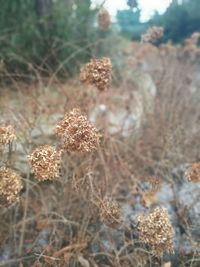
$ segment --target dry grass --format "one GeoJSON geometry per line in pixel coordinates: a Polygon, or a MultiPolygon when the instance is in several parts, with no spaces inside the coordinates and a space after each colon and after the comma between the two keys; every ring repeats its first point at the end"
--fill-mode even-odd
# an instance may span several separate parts
{"type": "MultiPolygon", "coordinates": [[[[21,193],[20,203],[8,209],[1,210],[0,245],[12,244],[12,252],[11,259],[7,260],[8,265],[22,263],[28,266],[161,266],[162,260],[153,257],[150,250],[142,244],[139,238],[137,226],[128,225],[121,215],[120,208],[125,202],[133,206],[138,196],[143,203],[146,193],[142,188],[142,184],[148,176],[160,177],[161,182],[166,181],[173,185],[172,169],[181,164],[197,162],[200,158],[200,149],[199,134],[200,128],[199,117],[200,111],[198,90],[194,92],[193,75],[198,64],[193,62],[193,58],[185,58],[179,48],[167,47],[158,49],[148,44],[140,45],[139,50],[135,49],[139,44],[130,44],[125,52],[126,67],[122,71],[122,80],[118,87],[113,86],[108,92],[100,92],[82,85],[75,79],[66,83],[56,81],[50,84],[40,78],[40,83],[28,85],[14,82],[12,86],[15,90],[9,97],[7,92],[1,92],[0,109],[2,121],[11,123],[15,126],[17,138],[16,148],[12,153],[12,165],[23,177],[24,189],[21,193]],[[132,106],[131,98],[132,92],[138,90],[137,86],[129,75],[130,67],[134,73],[143,72],[145,63],[149,66],[148,72],[152,75],[157,86],[157,93],[154,107],[151,111],[145,110],[145,119],[142,123],[139,135],[134,132],[130,136],[125,138],[119,133],[111,135],[108,130],[108,126],[102,117],[99,123],[102,136],[101,143],[97,150],[84,154],[65,152],[62,160],[60,178],[54,181],[40,182],[33,178],[28,167],[27,156],[37,147],[44,144],[60,146],[59,142],[54,134],[54,128],[66,112],[70,112],[75,107],[79,107],[81,111],[89,115],[90,111],[102,103],[111,109],[115,104],[114,99],[116,95],[128,99],[125,104],[127,110],[131,110],[132,106]],[[108,228],[111,243],[114,244],[113,231],[124,231],[122,247],[108,250],[102,240],[101,233],[102,222],[107,222],[117,229],[108,228]],[[43,239],[44,245],[38,245],[38,241],[45,232],[48,237],[43,239]],[[97,253],[92,247],[96,241],[98,245],[97,253]]],[[[195,259],[191,265],[192,260],[178,252],[179,264],[186,266],[198,266],[199,262],[198,257],[194,254],[195,259]]],[[[63,133],[68,133],[66,125],[62,123],[63,133]]],[[[7,157],[8,152],[5,147],[1,153],[7,157]]],[[[158,179],[149,179],[152,184],[158,179]]],[[[43,169],[46,153],[42,165],[38,165],[43,169]]],[[[0,261],[0,266],[6,265],[0,261]]]]}

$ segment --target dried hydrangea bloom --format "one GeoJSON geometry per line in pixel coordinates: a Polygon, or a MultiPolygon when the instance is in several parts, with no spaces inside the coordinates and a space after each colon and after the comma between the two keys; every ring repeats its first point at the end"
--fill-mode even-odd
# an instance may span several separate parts
{"type": "Polygon", "coordinates": [[[185,174],[189,181],[196,182],[200,182],[200,162],[196,163],[194,163],[186,172],[185,174]]]}
{"type": "Polygon", "coordinates": [[[198,41],[200,37],[200,33],[196,32],[194,32],[190,37],[185,40],[185,45],[183,50],[184,54],[188,55],[189,56],[193,59],[195,59],[196,55],[198,55],[200,52],[200,50],[198,46],[198,41]]]}
{"type": "Polygon", "coordinates": [[[5,145],[11,143],[16,140],[15,129],[14,130],[13,126],[9,125],[7,126],[1,126],[0,129],[0,143],[1,145],[5,145]]]}
{"type": "Polygon", "coordinates": [[[112,71],[112,65],[110,60],[111,59],[103,57],[105,58],[97,59],[91,59],[89,63],[88,63],[81,69],[80,78],[81,82],[93,85],[99,90],[102,91],[109,89],[111,85],[112,71]]]}
{"type": "Polygon", "coordinates": [[[156,176],[149,176],[147,179],[148,183],[149,182],[151,186],[151,190],[152,192],[156,192],[160,189],[162,182],[161,184],[161,179],[160,179],[156,176]]]}
{"type": "Polygon", "coordinates": [[[198,32],[194,32],[190,37],[186,39],[186,42],[185,40],[186,45],[192,45],[190,44],[194,45],[197,45],[198,43],[198,41],[200,37],[200,33],[198,32]]]}
{"type": "Polygon", "coordinates": [[[53,147],[49,145],[45,145],[39,147],[35,149],[29,157],[29,162],[32,170],[34,174],[39,181],[52,180],[58,177],[59,175],[59,170],[61,161],[61,157],[62,151],[58,151],[53,147]]]}
{"type": "Polygon", "coordinates": [[[157,207],[150,214],[146,215],[141,215],[138,217],[138,221],[139,237],[144,243],[150,246],[153,254],[158,257],[162,257],[163,253],[166,252],[173,252],[173,230],[169,217],[168,213],[166,209],[157,207]]]}
{"type": "Polygon", "coordinates": [[[71,152],[75,151],[80,152],[89,152],[98,148],[100,136],[97,132],[96,128],[87,120],[86,116],[82,115],[79,109],[73,109],[73,110],[65,115],[63,120],[58,123],[56,127],[55,131],[57,135],[61,139],[64,149],[71,152]]]}
{"type": "Polygon", "coordinates": [[[100,10],[98,14],[97,21],[98,19],[98,26],[103,30],[108,30],[111,24],[111,20],[109,12],[104,8],[100,9],[100,10]]]}
{"type": "Polygon", "coordinates": [[[100,215],[103,222],[107,225],[111,227],[115,227],[116,225],[120,223],[121,215],[120,209],[118,203],[110,198],[105,198],[100,204],[100,215]]]}
{"type": "Polygon", "coordinates": [[[0,206],[6,206],[11,204],[19,200],[19,194],[22,188],[22,184],[21,177],[17,174],[11,169],[5,167],[1,167],[0,170],[0,206]]]}
{"type": "Polygon", "coordinates": [[[155,26],[150,28],[149,28],[146,33],[143,34],[141,38],[142,42],[146,43],[150,42],[148,43],[154,43],[162,37],[164,33],[164,31],[163,27],[159,27],[155,26]]]}

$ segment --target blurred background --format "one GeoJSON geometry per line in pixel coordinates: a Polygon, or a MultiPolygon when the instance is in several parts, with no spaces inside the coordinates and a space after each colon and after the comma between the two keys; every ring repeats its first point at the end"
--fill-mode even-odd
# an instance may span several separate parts
{"type": "MultiPolygon", "coordinates": [[[[200,166],[200,45],[200,0],[0,0],[0,141],[6,125],[15,128],[17,140],[11,145],[0,146],[0,166],[8,166],[22,177],[23,188],[20,192],[20,201],[8,207],[1,206],[1,197],[2,191],[0,186],[0,266],[19,267],[64,267],[148,267],[152,266],[169,267],[200,267],[200,184],[189,181],[185,173],[190,166],[200,166]],[[27,156],[38,146],[46,144],[60,148],[59,140],[55,135],[55,127],[65,114],[78,107],[102,135],[99,148],[90,154],[68,153],[63,154],[59,180],[39,182],[30,170],[27,156]],[[136,229],[138,215],[152,210],[156,207],[163,207],[167,209],[174,231],[174,254],[166,254],[161,260],[152,256],[148,247],[138,237],[136,229]],[[102,218],[102,209],[98,204],[108,197],[113,199],[119,204],[123,225],[117,228],[109,227],[102,218]],[[109,84],[107,90],[99,90],[97,83],[109,84]],[[94,58],[101,59],[97,65],[94,69],[94,58]],[[80,80],[80,69],[82,74],[90,73],[80,80]],[[106,69],[102,62],[108,62],[106,69]]],[[[200,167],[195,167],[194,175],[198,183],[200,167]]]]}
{"type": "MultiPolygon", "coordinates": [[[[176,44],[181,43],[194,32],[200,31],[200,1],[196,0],[167,0],[159,1],[137,0],[109,0],[105,1],[97,0],[26,0],[28,1],[20,0],[15,1],[11,0],[0,0],[0,47],[1,77],[2,77],[3,64],[7,71],[20,74],[33,73],[33,68],[45,75],[51,75],[55,70],[57,74],[71,75],[78,70],[81,63],[87,61],[91,56],[100,54],[102,53],[99,39],[112,38],[120,37],[125,38],[130,41],[136,41],[140,40],[141,34],[145,32],[150,26],[155,25],[164,27],[165,31],[160,43],[171,41],[176,44]],[[96,20],[98,12],[103,5],[111,15],[112,24],[108,31],[104,31],[98,28],[96,20]]],[[[112,49],[119,43],[114,41],[109,48],[112,49]]],[[[111,52],[106,51],[107,55],[111,52]]]]}

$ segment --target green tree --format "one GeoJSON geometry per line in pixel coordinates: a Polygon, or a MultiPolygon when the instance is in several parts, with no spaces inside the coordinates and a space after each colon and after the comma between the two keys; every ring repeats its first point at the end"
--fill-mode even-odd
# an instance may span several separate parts
{"type": "Polygon", "coordinates": [[[163,15],[155,14],[149,23],[151,25],[156,25],[163,26],[165,29],[165,34],[162,40],[165,41],[172,40],[174,43],[183,42],[184,39],[188,37],[194,32],[196,31],[200,31],[200,1],[198,0],[182,0],[181,2],[179,1],[173,1],[166,11],[163,15]]]}
{"type": "Polygon", "coordinates": [[[27,67],[30,63],[35,66],[39,66],[40,70],[52,72],[59,67],[60,71],[64,69],[71,73],[78,67],[77,64],[88,59],[90,55],[89,43],[93,40],[93,36],[95,32],[94,23],[95,10],[91,9],[91,0],[60,0],[56,1],[48,0],[0,0],[0,60],[4,62],[7,68],[11,71],[19,70],[23,71],[27,71],[27,67]]]}

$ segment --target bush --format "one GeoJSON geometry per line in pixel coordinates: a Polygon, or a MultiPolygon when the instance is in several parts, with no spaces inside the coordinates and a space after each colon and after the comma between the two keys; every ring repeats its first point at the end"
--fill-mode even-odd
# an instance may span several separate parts
{"type": "Polygon", "coordinates": [[[60,0],[55,3],[50,0],[45,1],[43,0],[24,0],[14,1],[10,0],[4,1],[1,0],[1,7],[0,14],[1,18],[0,25],[0,58],[8,70],[12,72],[26,72],[32,70],[37,66],[39,70],[45,73],[51,73],[55,71],[59,72],[64,69],[72,74],[81,61],[86,61],[90,56],[90,49],[93,43],[92,41],[95,30],[93,21],[96,11],[90,8],[90,0],[83,1],[77,0],[70,1],[60,0]]]}

